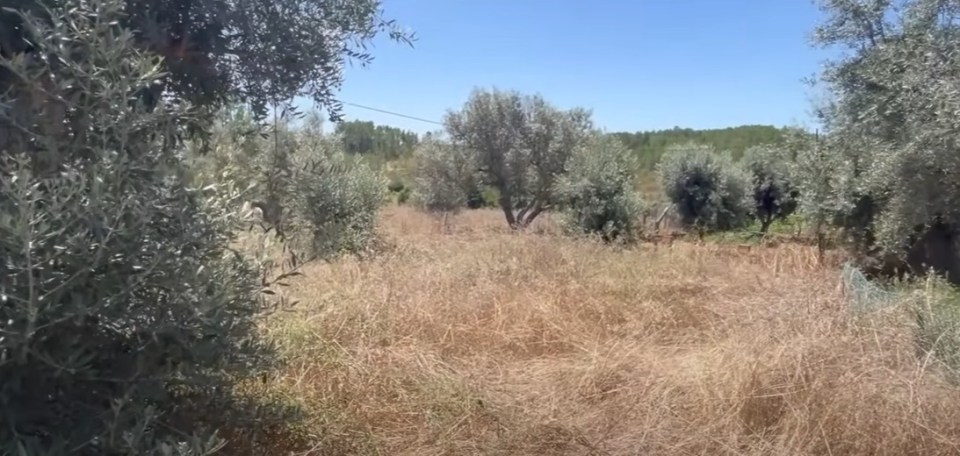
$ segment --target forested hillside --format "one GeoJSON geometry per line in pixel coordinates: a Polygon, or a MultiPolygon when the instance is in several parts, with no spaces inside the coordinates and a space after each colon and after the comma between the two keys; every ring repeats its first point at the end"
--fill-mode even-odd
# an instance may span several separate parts
{"type": "Polygon", "coordinates": [[[690,142],[694,142],[712,146],[719,150],[731,152],[736,159],[740,158],[745,150],[753,146],[768,144],[776,144],[782,142],[786,129],[767,125],[746,125],[728,128],[700,130],[677,127],[669,130],[629,132],[616,132],[612,134],[620,139],[626,146],[637,154],[641,165],[645,169],[652,169],[670,146],[690,142]]]}
{"type": "MultiPolygon", "coordinates": [[[[695,129],[678,127],[667,130],[660,130],[629,132],[617,132],[611,133],[638,156],[643,169],[652,169],[666,150],[673,145],[691,142],[712,146],[718,150],[731,152],[736,159],[740,158],[745,150],[753,146],[781,143],[787,130],[768,125],[745,125],[720,129],[695,129]]],[[[390,126],[376,124],[371,121],[352,120],[337,124],[335,132],[341,134],[346,152],[391,160],[411,154],[421,138],[415,133],[390,126]]]]}

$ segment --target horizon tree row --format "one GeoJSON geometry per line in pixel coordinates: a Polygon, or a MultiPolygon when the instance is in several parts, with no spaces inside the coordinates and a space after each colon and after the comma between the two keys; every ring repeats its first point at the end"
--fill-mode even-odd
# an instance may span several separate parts
{"type": "MultiPolygon", "coordinates": [[[[431,212],[456,212],[463,208],[471,191],[479,186],[490,186],[498,192],[497,204],[512,229],[526,229],[543,211],[556,210],[568,231],[600,234],[607,239],[633,236],[643,205],[634,186],[640,166],[634,153],[615,136],[601,132],[593,126],[590,112],[582,108],[560,110],[538,96],[495,89],[475,89],[461,109],[448,112],[445,121],[447,140],[433,139],[424,142],[415,153],[415,195],[421,207],[431,212]]],[[[766,232],[772,223],[789,215],[795,210],[798,192],[791,180],[789,164],[781,160],[788,155],[782,148],[772,146],[752,147],[746,151],[743,170],[728,157],[722,157],[710,147],[689,143],[670,147],[658,168],[665,195],[675,204],[684,224],[701,232],[742,228],[754,217],[758,219],[761,232],[766,232]]]]}

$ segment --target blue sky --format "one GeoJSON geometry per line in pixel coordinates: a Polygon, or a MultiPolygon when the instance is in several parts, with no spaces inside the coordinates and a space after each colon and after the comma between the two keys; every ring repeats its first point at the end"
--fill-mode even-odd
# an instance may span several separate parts
{"type": "MultiPolygon", "coordinates": [[[[447,110],[462,105],[473,87],[496,87],[541,94],[560,107],[582,106],[593,110],[595,123],[608,131],[635,131],[679,127],[716,128],[746,124],[810,125],[810,89],[801,81],[817,72],[828,52],[811,47],[809,37],[821,14],[810,0],[384,0],[385,14],[416,33],[418,39],[413,48],[383,38],[374,42],[372,66],[348,68],[340,97],[344,101],[439,121],[447,110]]],[[[367,120],[421,132],[441,128],[436,125],[346,106],[346,118],[367,120]]]]}

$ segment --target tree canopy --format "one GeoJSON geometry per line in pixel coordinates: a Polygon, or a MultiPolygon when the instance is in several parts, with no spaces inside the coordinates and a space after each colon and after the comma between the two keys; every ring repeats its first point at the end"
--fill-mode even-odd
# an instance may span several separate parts
{"type": "Polygon", "coordinates": [[[474,152],[485,182],[499,191],[499,204],[510,227],[523,228],[554,203],[554,186],[556,179],[566,171],[567,162],[575,150],[588,136],[592,130],[591,113],[581,108],[560,110],[538,95],[524,95],[514,91],[488,90],[477,89],[473,91],[461,110],[448,112],[444,124],[454,142],[474,152]]]}
{"type": "Polygon", "coordinates": [[[465,148],[436,139],[431,138],[420,144],[415,153],[416,165],[414,172],[415,193],[418,204],[427,212],[442,213],[456,212],[466,206],[472,191],[476,188],[479,175],[475,154],[465,148]]]}
{"type": "Polygon", "coordinates": [[[642,208],[642,202],[632,186],[635,169],[634,158],[630,151],[617,139],[608,135],[595,134],[575,151],[568,165],[568,171],[558,179],[556,191],[561,211],[560,222],[567,232],[600,235],[606,242],[618,239],[629,240],[633,237],[636,222],[642,208]]]}
{"type": "Polygon", "coordinates": [[[18,78],[14,88],[0,95],[0,227],[0,321],[4,322],[0,346],[0,407],[5,415],[0,430],[0,454],[209,454],[221,444],[213,430],[244,427],[251,422],[270,422],[274,403],[263,402],[263,413],[246,406],[236,383],[268,373],[276,355],[257,335],[255,318],[267,308],[256,296],[262,282],[254,265],[231,253],[233,210],[239,191],[225,183],[202,190],[186,182],[180,135],[191,110],[172,99],[148,108],[137,95],[163,76],[154,59],[135,49],[132,33],[116,24],[123,11],[121,2],[72,0],[49,18],[50,25],[34,24],[33,44],[44,59],[0,58],[0,65],[18,78]],[[18,111],[3,109],[40,91],[54,100],[71,100],[69,109],[53,110],[43,105],[21,105],[18,111]]]}
{"type": "Polygon", "coordinates": [[[750,176],[733,161],[728,153],[721,153],[710,147],[693,143],[688,143],[671,147],[657,168],[664,193],[676,207],[682,223],[698,230],[701,235],[707,231],[736,229],[744,226],[748,220],[751,198],[750,176]]]}
{"type": "MultiPolygon", "coordinates": [[[[409,43],[413,37],[400,30],[392,21],[383,18],[379,0],[346,0],[334,2],[315,0],[125,0],[124,16],[119,19],[121,25],[133,32],[135,46],[164,57],[165,77],[142,94],[154,100],[170,92],[201,106],[221,106],[229,101],[249,103],[258,115],[264,115],[269,104],[305,95],[327,108],[332,118],[339,118],[340,108],[334,93],[342,83],[344,63],[350,58],[366,65],[373,58],[364,51],[371,39],[383,31],[398,40],[409,43]]],[[[25,11],[50,21],[47,11],[63,8],[65,0],[14,0],[4,3],[5,9],[0,12],[0,55],[8,57],[34,48],[34,38],[24,25],[20,12],[25,11]]],[[[0,72],[0,92],[4,83],[4,74],[0,72]]]]}
{"type": "Polygon", "coordinates": [[[820,5],[828,19],[817,29],[816,42],[825,46],[838,46],[846,50],[846,54],[830,63],[821,78],[833,95],[833,102],[820,110],[834,155],[843,155],[845,165],[836,170],[836,179],[849,182],[852,196],[843,216],[856,219],[870,241],[873,237],[884,250],[898,251],[907,248],[917,231],[940,223],[956,229],[960,221],[960,192],[953,170],[960,169],[960,158],[957,154],[960,120],[960,75],[955,71],[960,61],[960,2],[938,0],[860,0],[823,0],[820,5]]]}
{"type": "Polygon", "coordinates": [[[753,205],[753,215],[759,221],[761,233],[766,233],[772,223],[776,220],[786,218],[796,210],[799,193],[792,175],[792,161],[788,150],[780,147],[764,146],[754,146],[746,150],[740,163],[751,176],[753,205]]]}

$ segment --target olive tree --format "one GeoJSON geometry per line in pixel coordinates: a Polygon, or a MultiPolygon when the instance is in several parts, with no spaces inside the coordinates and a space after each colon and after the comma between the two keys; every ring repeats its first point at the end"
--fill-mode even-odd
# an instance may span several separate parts
{"type": "Polygon", "coordinates": [[[195,148],[190,155],[195,181],[202,185],[230,179],[235,185],[247,187],[245,194],[255,208],[260,208],[263,225],[267,232],[273,231],[303,258],[331,258],[342,253],[361,253],[367,250],[376,238],[376,216],[385,199],[387,184],[383,176],[360,159],[345,152],[342,137],[322,133],[320,118],[314,113],[298,116],[291,110],[279,117],[270,131],[257,134],[259,128],[248,111],[240,109],[225,112],[215,124],[211,137],[212,149],[202,154],[195,148]],[[224,170],[230,171],[228,177],[221,176],[224,170]],[[295,127],[291,118],[300,118],[295,127]]]}
{"type": "Polygon", "coordinates": [[[479,176],[474,154],[467,148],[436,139],[430,138],[420,143],[414,153],[415,166],[414,173],[414,195],[419,205],[428,212],[444,214],[457,212],[467,205],[468,199],[476,188],[479,176]]]}
{"type": "Polygon", "coordinates": [[[745,226],[749,220],[750,204],[750,178],[732,159],[729,154],[721,154],[709,146],[689,143],[670,147],[659,163],[657,169],[665,195],[676,207],[682,223],[697,230],[701,236],[707,231],[736,229],[745,226]]]}
{"type": "Polygon", "coordinates": [[[256,296],[260,286],[257,268],[229,250],[236,192],[228,188],[196,188],[186,180],[180,138],[195,114],[189,104],[170,96],[148,107],[138,95],[164,77],[158,59],[136,50],[134,33],[118,25],[124,6],[116,0],[68,0],[42,21],[25,16],[35,53],[0,56],[7,86],[0,93],[0,132],[6,135],[0,153],[0,376],[0,454],[209,454],[222,446],[216,430],[229,431],[236,437],[253,431],[248,423],[272,426],[269,415],[249,415],[236,385],[268,373],[274,357],[269,347],[257,337],[256,318],[266,307],[256,296]]]}
{"type": "Polygon", "coordinates": [[[860,250],[873,250],[905,256],[916,253],[918,261],[948,273],[952,280],[960,280],[960,259],[953,241],[960,222],[960,188],[954,170],[960,169],[960,158],[957,154],[960,120],[960,75],[955,70],[960,63],[960,30],[957,25],[960,7],[955,1],[927,0],[880,1],[825,0],[820,3],[828,19],[817,28],[816,40],[819,45],[843,47],[848,51],[830,64],[820,78],[834,96],[833,103],[821,112],[834,152],[843,156],[847,166],[840,169],[855,190],[846,205],[851,210],[846,219],[863,232],[860,250]],[[950,254],[948,258],[930,258],[924,251],[950,254]],[[923,244],[935,241],[937,247],[925,248],[923,244]]]}
{"type": "Polygon", "coordinates": [[[642,206],[639,196],[633,187],[636,166],[633,153],[615,136],[596,134],[576,149],[570,160],[567,173],[558,179],[556,191],[561,211],[560,222],[568,232],[600,235],[607,242],[618,238],[628,240],[632,237],[636,221],[642,206]]]}
{"type": "MultiPolygon", "coordinates": [[[[152,84],[137,95],[151,105],[170,92],[206,108],[219,107],[231,101],[250,104],[259,117],[266,117],[268,105],[300,95],[306,96],[327,107],[332,117],[339,117],[341,109],[335,94],[342,82],[345,63],[351,59],[366,65],[373,59],[365,50],[370,41],[383,32],[400,42],[410,43],[413,37],[382,16],[381,0],[347,0],[332,2],[321,0],[124,0],[124,16],[117,18],[121,25],[132,31],[131,42],[135,47],[164,57],[159,64],[164,73],[152,84]]],[[[34,52],[29,30],[13,10],[26,10],[49,23],[48,10],[56,11],[64,6],[66,0],[6,0],[0,10],[0,55],[34,52]]],[[[0,85],[6,78],[0,70],[0,85]]]]}
{"type": "Polygon", "coordinates": [[[487,90],[473,90],[466,104],[458,111],[447,112],[444,122],[447,131],[457,145],[465,147],[473,153],[485,184],[495,187],[499,193],[499,205],[509,225],[513,228],[524,228],[554,203],[554,190],[556,179],[566,171],[567,163],[576,148],[580,146],[592,131],[589,111],[577,108],[566,111],[558,109],[538,95],[523,95],[515,91],[487,90]]]}
{"type": "Polygon", "coordinates": [[[358,158],[348,156],[344,150],[342,138],[335,136],[325,136],[320,131],[318,118],[314,117],[304,127],[296,131],[292,157],[293,171],[289,183],[290,204],[295,230],[307,238],[312,255],[327,258],[343,253],[361,254],[367,251],[376,239],[376,217],[386,198],[387,182],[383,176],[358,158]]]}
{"type": "Polygon", "coordinates": [[[799,194],[791,174],[791,158],[787,150],[783,148],[766,145],[748,148],[741,159],[741,163],[752,179],[753,214],[760,224],[760,233],[766,233],[773,222],[787,217],[795,211],[799,194]]]}

